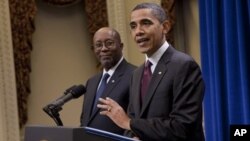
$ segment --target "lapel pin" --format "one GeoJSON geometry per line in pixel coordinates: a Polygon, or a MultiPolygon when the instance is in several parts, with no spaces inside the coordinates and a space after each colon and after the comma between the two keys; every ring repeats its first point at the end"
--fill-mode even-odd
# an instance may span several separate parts
{"type": "Polygon", "coordinates": [[[163,74],[161,73],[163,72],[158,72],[159,75],[163,74]]]}
{"type": "Polygon", "coordinates": [[[113,83],[115,83],[115,80],[110,81],[113,83]]]}

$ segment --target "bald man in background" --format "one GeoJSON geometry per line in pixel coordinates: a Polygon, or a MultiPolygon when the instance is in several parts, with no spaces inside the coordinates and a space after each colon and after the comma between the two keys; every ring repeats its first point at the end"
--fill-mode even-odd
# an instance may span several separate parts
{"type": "Polygon", "coordinates": [[[112,120],[105,116],[99,115],[100,109],[96,107],[98,103],[96,102],[99,97],[110,97],[116,101],[126,110],[128,105],[129,99],[129,84],[131,76],[133,71],[136,67],[126,61],[122,54],[123,46],[119,33],[115,29],[108,27],[103,27],[98,30],[94,35],[93,40],[93,44],[92,49],[100,63],[103,70],[86,81],[86,93],[84,99],[81,117],[81,126],[86,126],[108,131],[118,134],[123,134],[124,130],[116,125],[112,120]],[[104,91],[100,94],[98,93],[101,88],[104,91]],[[105,88],[103,88],[102,81],[106,81],[104,82],[105,88]]]}

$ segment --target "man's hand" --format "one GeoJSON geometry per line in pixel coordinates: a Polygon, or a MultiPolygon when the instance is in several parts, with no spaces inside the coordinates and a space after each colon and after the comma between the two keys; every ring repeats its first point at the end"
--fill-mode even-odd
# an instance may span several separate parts
{"type": "Polygon", "coordinates": [[[103,110],[99,113],[102,115],[105,115],[109,117],[115,124],[124,129],[129,130],[130,130],[130,119],[127,115],[126,113],[119,104],[115,101],[108,97],[106,99],[100,98],[99,97],[99,101],[103,104],[98,104],[97,107],[102,109],[103,110]]]}

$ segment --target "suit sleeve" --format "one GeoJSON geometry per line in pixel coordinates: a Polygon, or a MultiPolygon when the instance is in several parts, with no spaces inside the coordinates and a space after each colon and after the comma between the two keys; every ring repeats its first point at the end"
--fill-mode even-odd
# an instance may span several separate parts
{"type": "MultiPolygon", "coordinates": [[[[133,94],[132,84],[133,76],[132,74],[130,81],[130,87],[129,91],[130,93],[129,101],[130,101],[128,105],[127,112],[128,115],[130,119],[131,119],[135,118],[135,114],[133,109],[133,105],[131,101],[132,101],[133,96],[131,94],[133,94]]],[[[124,135],[132,138],[135,136],[136,136],[134,132],[130,130],[125,130],[124,135]]]]}
{"type": "MultiPolygon", "coordinates": [[[[133,110],[129,111],[128,110],[130,117],[132,117],[130,124],[132,134],[138,137],[142,140],[189,140],[190,136],[193,136],[194,130],[201,130],[197,128],[199,128],[202,123],[202,103],[204,92],[204,84],[202,78],[200,69],[198,65],[193,60],[178,64],[179,65],[175,71],[173,78],[172,91],[170,92],[172,96],[172,103],[170,104],[172,111],[167,115],[163,113],[161,114],[165,116],[153,117],[146,116],[146,118],[133,118],[133,110]]],[[[160,85],[163,85],[164,80],[163,79],[160,85]]],[[[157,108],[165,108],[163,107],[154,107],[157,108]]],[[[157,96],[157,89],[155,94],[157,96]]]]}
{"type": "Polygon", "coordinates": [[[84,113],[84,102],[85,96],[88,90],[87,91],[88,87],[89,81],[88,79],[85,86],[86,86],[86,92],[82,99],[82,109],[80,117],[80,127],[87,126],[84,124],[86,124],[84,120],[86,117],[83,116],[85,116],[84,113]]]}

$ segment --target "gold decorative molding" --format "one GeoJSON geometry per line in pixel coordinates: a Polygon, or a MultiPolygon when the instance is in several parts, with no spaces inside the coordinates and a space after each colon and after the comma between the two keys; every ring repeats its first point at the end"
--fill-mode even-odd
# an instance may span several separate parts
{"type": "Polygon", "coordinates": [[[17,99],[16,91],[15,74],[14,63],[13,52],[11,36],[11,27],[10,22],[9,5],[8,0],[0,0],[0,55],[0,98],[1,96],[0,103],[0,140],[3,141],[20,141],[19,128],[18,120],[17,99]]]}
{"type": "Polygon", "coordinates": [[[128,27],[126,17],[126,13],[125,4],[126,4],[124,0],[108,0],[107,3],[108,10],[108,14],[109,26],[116,29],[120,34],[122,39],[122,41],[124,45],[123,54],[126,59],[128,56],[128,41],[127,36],[128,38],[127,32],[128,34],[127,27],[128,27]]]}

